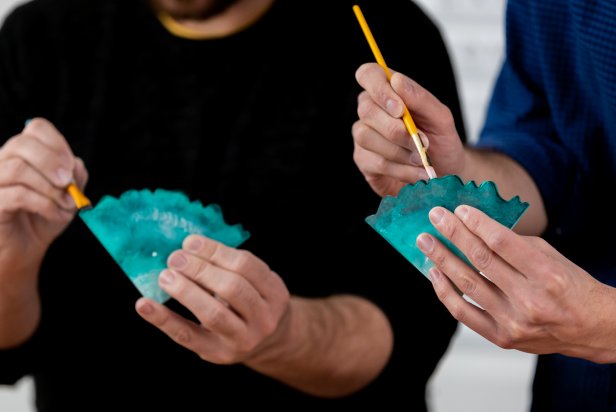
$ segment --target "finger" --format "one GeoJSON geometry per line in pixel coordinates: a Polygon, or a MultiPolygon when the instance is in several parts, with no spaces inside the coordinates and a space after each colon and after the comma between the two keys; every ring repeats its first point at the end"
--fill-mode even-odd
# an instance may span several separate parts
{"type": "Polygon", "coordinates": [[[448,278],[456,285],[461,292],[469,297],[490,313],[499,313],[504,307],[508,306],[502,293],[492,284],[455,255],[434,237],[426,233],[421,233],[417,239],[417,245],[422,252],[435,264],[438,269],[447,274],[448,278]]]}
{"type": "Polygon", "coordinates": [[[74,203],[66,191],[66,190],[58,188],[52,185],[40,172],[33,168],[20,157],[15,157],[4,160],[0,164],[0,187],[23,186],[48,198],[55,202],[57,206],[71,212],[75,209],[74,203]]]}
{"type": "Polygon", "coordinates": [[[68,143],[61,133],[57,130],[53,124],[47,120],[42,118],[34,118],[28,122],[23,131],[23,133],[28,134],[34,137],[54,151],[71,159],[74,157],[73,153],[68,143]]]}
{"type": "Polygon", "coordinates": [[[543,260],[543,255],[541,251],[534,247],[531,243],[526,241],[527,237],[519,235],[499,223],[477,209],[466,205],[463,205],[456,208],[455,213],[469,230],[483,240],[488,247],[510,265],[516,269],[524,276],[536,272],[536,262],[543,260]]]}
{"type": "Polygon", "coordinates": [[[15,213],[23,211],[38,215],[51,222],[65,223],[73,219],[74,213],[59,207],[50,199],[24,186],[18,185],[5,187],[0,187],[0,213],[15,213]]]}
{"type": "Polygon", "coordinates": [[[253,319],[265,310],[265,303],[256,289],[243,277],[235,273],[228,271],[185,251],[176,251],[169,256],[168,263],[169,267],[178,272],[186,276],[200,286],[222,298],[226,302],[244,319],[253,319]]]}
{"type": "Polygon", "coordinates": [[[404,165],[390,161],[375,153],[366,150],[356,145],[354,155],[354,160],[364,175],[377,175],[390,177],[406,183],[415,183],[419,180],[428,180],[429,178],[424,168],[410,165],[404,165]]]}
{"type": "Polygon", "coordinates": [[[413,149],[414,147],[411,137],[406,129],[402,120],[398,118],[393,117],[376,104],[370,96],[366,92],[362,92],[358,98],[358,116],[364,123],[379,133],[385,138],[391,142],[407,149],[413,149]]]}
{"type": "Polygon", "coordinates": [[[364,90],[365,89],[375,102],[392,117],[398,118],[402,117],[403,111],[403,105],[402,100],[394,91],[391,86],[383,69],[375,63],[368,63],[359,67],[356,73],[356,80],[364,90]]]}
{"type": "Polygon", "coordinates": [[[395,93],[401,97],[411,113],[415,122],[422,127],[424,132],[429,132],[434,129],[440,132],[455,135],[456,131],[452,113],[448,107],[442,103],[426,89],[408,77],[400,73],[393,73],[391,84],[395,93]]]}
{"type": "Polygon", "coordinates": [[[82,191],[84,190],[89,178],[89,175],[82,159],[76,156],[75,160],[74,177],[77,185],[82,191]]]}
{"type": "Polygon", "coordinates": [[[430,278],[434,289],[438,298],[452,315],[455,319],[464,324],[479,334],[492,341],[497,329],[497,325],[493,318],[485,311],[468,302],[456,292],[449,278],[443,274],[440,270],[434,268],[430,270],[430,278]]]}
{"type": "Polygon", "coordinates": [[[504,292],[509,295],[513,291],[519,288],[524,277],[519,271],[513,268],[489,248],[484,241],[475,235],[463,224],[461,220],[448,210],[441,207],[434,207],[429,214],[429,218],[431,222],[437,230],[456,245],[473,265],[477,269],[485,275],[504,292]]]}
{"type": "Polygon", "coordinates": [[[369,151],[373,152],[386,159],[398,164],[420,166],[422,160],[416,150],[411,150],[396,144],[392,143],[362,121],[356,121],[352,128],[352,133],[356,144],[369,151]]]}
{"type": "Polygon", "coordinates": [[[73,177],[73,160],[64,156],[60,155],[37,139],[30,135],[23,134],[11,139],[5,144],[0,152],[0,159],[8,159],[14,157],[18,157],[22,159],[32,167],[41,173],[50,183],[59,188],[64,188],[69,184],[73,177]]]}
{"type": "Polygon", "coordinates": [[[164,306],[146,298],[142,298],[137,301],[135,306],[138,313],[142,318],[159,329],[180,345],[196,353],[202,353],[203,349],[208,347],[213,338],[210,333],[198,325],[178,315],[164,306]]]}
{"type": "Polygon", "coordinates": [[[233,312],[222,303],[191,280],[179,273],[169,270],[163,270],[160,275],[159,280],[159,284],[162,289],[192,312],[199,321],[209,330],[215,333],[231,337],[237,336],[245,332],[246,326],[233,312]]]}
{"type": "Polygon", "coordinates": [[[419,130],[418,129],[418,134],[422,142],[424,147],[426,150],[429,149],[430,142],[427,136],[423,131],[419,130]]]}
{"type": "Polygon", "coordinates": [[[265,299],[269,301],[280,299],[286,291],[286,287],[280,278],[261,260],[248,251],[227,247],[221,243],[205,237],[197,235],[191,235],[184,240],[182,248],[187,251],[221,268],[235,273],[245,278],[258,292],[265,299]]]}

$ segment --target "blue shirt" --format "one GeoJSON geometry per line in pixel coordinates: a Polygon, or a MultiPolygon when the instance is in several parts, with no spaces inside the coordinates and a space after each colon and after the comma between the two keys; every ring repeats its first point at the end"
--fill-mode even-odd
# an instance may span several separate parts
{"type": "MultiPolygon", "coordinates": [[[[612,237],[616,231],[616,221],[606,198],[614,188],[616,173],[616,0],[584,1],[580,0],[509,0],[506,21],[507,38],[506,57],[494,91],[478,146],[503,152],[522,165],[531,175],[541,192],[549,218],[549,226],[545,234],[546,239],[570,259],[606,284],[616,285],[616,260],[613,256],[613,242],[602,242],[597,236],[612,237]]],[[[616,369],[611,365],[600,365],[559,355],[540,356],[534,384],[534,410],[581,411],[616,411],[616,369]]]]}

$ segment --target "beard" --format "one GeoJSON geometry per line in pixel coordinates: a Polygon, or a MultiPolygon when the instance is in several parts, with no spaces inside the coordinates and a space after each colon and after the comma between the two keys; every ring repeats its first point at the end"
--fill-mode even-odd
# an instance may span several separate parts
{"type": "Polygon", "coordinates": [[[227,8],[242,0],[151,0],[151,2],[156,8],[165,12],[173,18],[177,20],[189,19],[200,20],[205,20],[224,12],[227,8]]]}

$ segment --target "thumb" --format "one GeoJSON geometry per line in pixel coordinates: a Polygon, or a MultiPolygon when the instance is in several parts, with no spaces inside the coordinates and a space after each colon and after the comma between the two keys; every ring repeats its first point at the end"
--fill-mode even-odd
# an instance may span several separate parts
{"type": "Polygon", "coordinates": [[[392,77],[391,81],[391,85],[396,94],[401,97],[408,108],[417,126],[428,134],[445,134],[456,133],[454,121],[451,111],[432,94],[416,82],[403,74],[395,72],[392,77]]]}

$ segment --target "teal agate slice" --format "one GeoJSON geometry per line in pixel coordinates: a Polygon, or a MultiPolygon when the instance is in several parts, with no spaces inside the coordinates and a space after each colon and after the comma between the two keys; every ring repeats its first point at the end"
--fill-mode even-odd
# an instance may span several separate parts
{"type": "Polygon", "coordinates": [[[429,221],[428,213],[433,207],[442,206],[453,212],[458,205],[468,205],[481,210],[489,216],[509,228],[513,228],[528,207],[528,203],[521,202],[517,195],[507,202],[498,194],[498,190],[494,182],[488,181],[482,183],[479,187],[472,181],[464,185],[460,178],[454,175],[448,175],[443,177],[432,179],[428,182],[420,181],[413,185],[407,185],[399,193],[397,197],[386,196],[381,202],[376,214],[368,217],[366,221],[397,250],[421,272],[427,277],[430,269],[435,265],[416,247],[416,239],[420,233],[426,232],[435,236],[454,253],[468,264],[470,263],[460,250],[438,232],[429,221]]]}
{"type": "Polygon", "coordinates": [[[158,277],[161,271],[167,267],[167,259],[171,252],[181,248],[184,238],[191,234],[203,235],[235,248],[250,236],[240,225],[229,226],[224,222],[221,209],[218,205],[212,204],[205,207],[198,201],[191,202],[184,194],[159,189],[153,192],[148,190],[134,191],[127,191],[118,198],[106,196],[91,210],[82,210],[79,216],[135,285],[142,295],[161,303],[169,299],[168,295],[158,287],[158,277]]]}

